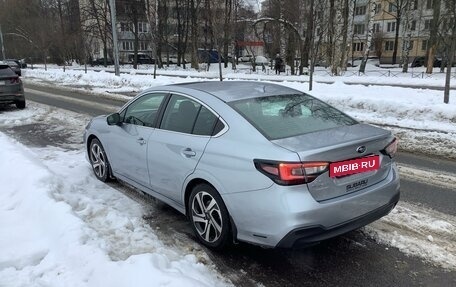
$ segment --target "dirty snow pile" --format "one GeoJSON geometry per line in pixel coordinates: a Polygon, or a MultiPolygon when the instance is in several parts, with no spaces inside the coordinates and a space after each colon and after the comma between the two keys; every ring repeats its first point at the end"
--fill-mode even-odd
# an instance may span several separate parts
{"type": "Polygon", "coordinates": [[[0,133],[0,180],[2,184],[0,191],[0,286],[179,286],[224,286],[228,284],[208,266],[200,262],[199,256],[182,254],[165,246],[159,241],[151,228],[142,220],[141,215],[144,210],[135,202],[108,186],[98,181],[93,177],[81,151],[49,150],[45,149],[31,150],[0,133]]]}

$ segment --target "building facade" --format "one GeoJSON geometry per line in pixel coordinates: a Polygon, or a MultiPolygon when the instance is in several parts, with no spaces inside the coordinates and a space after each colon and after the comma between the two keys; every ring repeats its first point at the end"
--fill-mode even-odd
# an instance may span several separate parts
{"type": "MultiPolygon", "coordinates": [[[[351,53],[350,57],[357,58],[363,56],[366,46],[370,19],[372,19],[370,13],[372,7],[375,11],[373,21],[373,37],[370,52],[370,56],[377,56],[381,55],[381,63],[392,63],[396,32],[398,35],[397,63],[401,62],[402,55],[408,55],[410,61],[416,57],[425,56],[427,51],[430,34],[431,24],[433,20],[433,0],[413,0],[408,2],[410,6],[401,8],[401,21],[399,27],[397,22],[398,8],[394,3],[402,1],[372,0],[357,0],[353,10],[353,29],[351,53]]],[[[440,13],[441,17],[437,21],[441,22],[447,17],[444,2],[443,0],[440,13]]]]}

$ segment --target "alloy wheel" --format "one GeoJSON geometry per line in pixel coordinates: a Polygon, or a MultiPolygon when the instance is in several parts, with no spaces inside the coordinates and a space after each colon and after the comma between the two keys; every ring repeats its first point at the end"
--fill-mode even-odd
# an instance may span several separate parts
{"type": "Polygon", "coordinates": [[[222,232],[223,224],[222,216],[220,208],[215,198],[206,191],[199,191],[194,197],[192,203],[192,220],[197,232],[206,242],[210,243],[214,242],[220,238],[222,232]]]}
{"type": "Polygon", "coordinates": [[[96,143],[94,143],[91,148],[90,157],[93,169],[97,177],[102,178],[105,176],[106,170],[106,161],[102,148],[96,143]]]}

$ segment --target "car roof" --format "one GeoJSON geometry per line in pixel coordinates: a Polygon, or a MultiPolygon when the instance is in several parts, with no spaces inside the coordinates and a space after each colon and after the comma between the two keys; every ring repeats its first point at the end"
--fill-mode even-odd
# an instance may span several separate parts
{"type": "Polygon", "coordinates": [[[185,89],[202,91],[211,94],[216,97],[225,102],[228,102],[252,98],[280,95],[303,93],[299,91],[280,85],[271,83],[254,81],[204,81],[202,82],[198,82],[184,83],[169,85],[166,87],[180,87],[185,89]]]}

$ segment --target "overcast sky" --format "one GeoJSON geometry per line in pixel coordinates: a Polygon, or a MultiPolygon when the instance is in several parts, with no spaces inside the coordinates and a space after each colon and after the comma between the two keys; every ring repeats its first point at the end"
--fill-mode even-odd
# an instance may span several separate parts
{"type": "Polygon", "coordinates": [[[244,0],[244,2],[252,6],[257,13],[260,10],[261,6],[261,2],[265,1],[263,0],[244,0]]]}

